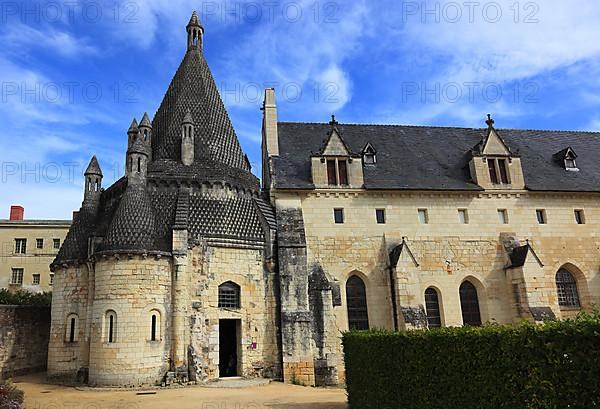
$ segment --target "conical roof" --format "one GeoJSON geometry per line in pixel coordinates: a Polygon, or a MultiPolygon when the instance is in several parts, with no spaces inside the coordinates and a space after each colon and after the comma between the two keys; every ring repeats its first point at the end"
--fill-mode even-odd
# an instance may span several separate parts
{"type": "Polygon", "coordinates": [[[126,190],[121,199],[119,205],[111,222],[103,243],[102,250],[107,251],[150,251],[157,250],[158,246],[156,236],[156,220],[150,198],[144,187],[140,186],[129,185],[126,190]]]}
{"type": "Polygon", "coordinates": [[[139,125],[139,127],[144,127],[142,126],[151,127],[151,123],[149,119],[147,112],[145,112],[141,121],[139,125]]]}
{"type": "Polygon", "coordinates": [[[139,130],[137,120],[134,118],[128,130],[128,133],[137,133],[139,130]]]}
{"type": "Polygon", "coordinates": [[[103,176],[102,172],[99,165],[98,161],[95,155],[94,155],[90,161],[89,165],[84,173],[84,175],[96,175],[103,176]]]}
{"type": "Polygon", "coordinates": [[[195,126],[195,158],[196,162],[207,159],[222,163],[228,166],[248,171],[248,166],[227,112],[219,94],[216,84],[201,50],[197,49],[190,49],[184,57],[154,118],[153,125],[153,160],[170,159],[179,161],[181,157],[181,125],[189,110],[194,120],[195,126]]]}
{"type": "Polygon", "coordinates": [[[198,27],[202,27],[200,20],[196,11],[194,11],[193,10],[192,15],[188,23],[187,28],[194,26],[198,27]]]}

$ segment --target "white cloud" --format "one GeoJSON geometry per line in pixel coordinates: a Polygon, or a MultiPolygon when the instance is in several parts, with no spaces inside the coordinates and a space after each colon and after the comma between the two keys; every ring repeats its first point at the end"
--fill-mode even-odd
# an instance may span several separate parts
{"type": "Polygon", "coordinates": [[[42,48],[51,50],[62,56],[70,58],[98,54],[98,49],[90,44],[86,38],[77,38],[65,31],[59,31],[51,27],[47,27],[39,30],[28,25],[16,22],[12,22],[4,27],[0,40],[5,45],[4,50],[5,53],[20,53],[29,52],[33,49],[38,49],[42,48]]]}

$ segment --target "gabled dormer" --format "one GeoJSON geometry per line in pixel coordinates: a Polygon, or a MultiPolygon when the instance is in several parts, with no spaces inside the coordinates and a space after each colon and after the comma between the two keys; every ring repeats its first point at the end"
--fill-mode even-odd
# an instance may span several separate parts
{"type": "Polygon", "coordinates": [[[488,126],[482,139],[471,151],[471,160],[469,165],[471,176],[475,183],[488,190],[524,189],[524,181],[519,154],[513,153],[509,146],[494,127],[494,121],[489,113],[486,122],[488,126]]]}
{"type": "Polygon", "coordinates": [[[576,159],[578,155],[575,152],[571,147],[567,147],[553,155],[554,160],[558,163],[567,171],[579,171],[579,168],[577,166],[576,159]]]}
{"type": "Polygon", "coordinates": [[[377,161],[377,156],[376,158],[377,153],[375,149],[372,145],[371,143],[367,143],[360,153],[362,153],[363,165],[367,166],[371,165],[375,165],[377,161]]]}
{"type": "Polygon", "coordinates": [[[362,188],[363,184],[363,178],[361,160],[361,156],[353,152],[345,142],[334,115],[329,123],[330,127],[323,146],[320,151],[311,155],[312,179],[316,188],[362,188]]]}

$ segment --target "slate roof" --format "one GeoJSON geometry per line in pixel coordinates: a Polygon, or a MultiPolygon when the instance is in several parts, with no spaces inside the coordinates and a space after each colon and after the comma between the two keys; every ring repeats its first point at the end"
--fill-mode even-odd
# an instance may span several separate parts
{"type": "MultiPolygon", "coordinates": [[[[369,142],[377,152],[377,164],[364,167],[364,188],[369,189],[442,190],[478,191],[482,189],[471,180],[468,167],[471,150],[485,137],[487,129],[389,125],[358,125],[338,124],[338,128],[349,147],[358,153],[369,142]]],[[[596,192],[600,190],[600,133],[559,131],[496,129],[499,134],[515,154],[520,156],[524,173],[526,188],[533,191],[563,191],[596,192]],[[580,172],[569,172],[552,158],[554,154],[569,146],[578,153],[577,162],[580,172]]],[[[280,156],[273,159],[275,188],[284,189],[312,189],[310,155],[323,149],[331,125],[323,123],[300,123],[278,122],[278,131],[280,156]]]]}
{"type": "Polygon", "coordinates": [[[181,160],[181,124],[189,110],[195,123],[194,133],[195,139],[195,161],[209,159],[223,163],[229,166],[249,171],[232,125],[204,56],[200,50],[192,49],[187,52],[180,65],[153,120],[153,158],[181,160]]]}

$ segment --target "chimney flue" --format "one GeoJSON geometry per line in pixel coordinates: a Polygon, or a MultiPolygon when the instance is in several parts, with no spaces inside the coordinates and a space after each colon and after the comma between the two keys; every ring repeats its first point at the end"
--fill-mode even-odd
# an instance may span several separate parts
{"type": "Polygon", "coordinates": [[[24,212],[25,210],[23,206],[17,205],[12,205],[10,209],[10,221],[20,221],[24,220],[24,212]]]}

